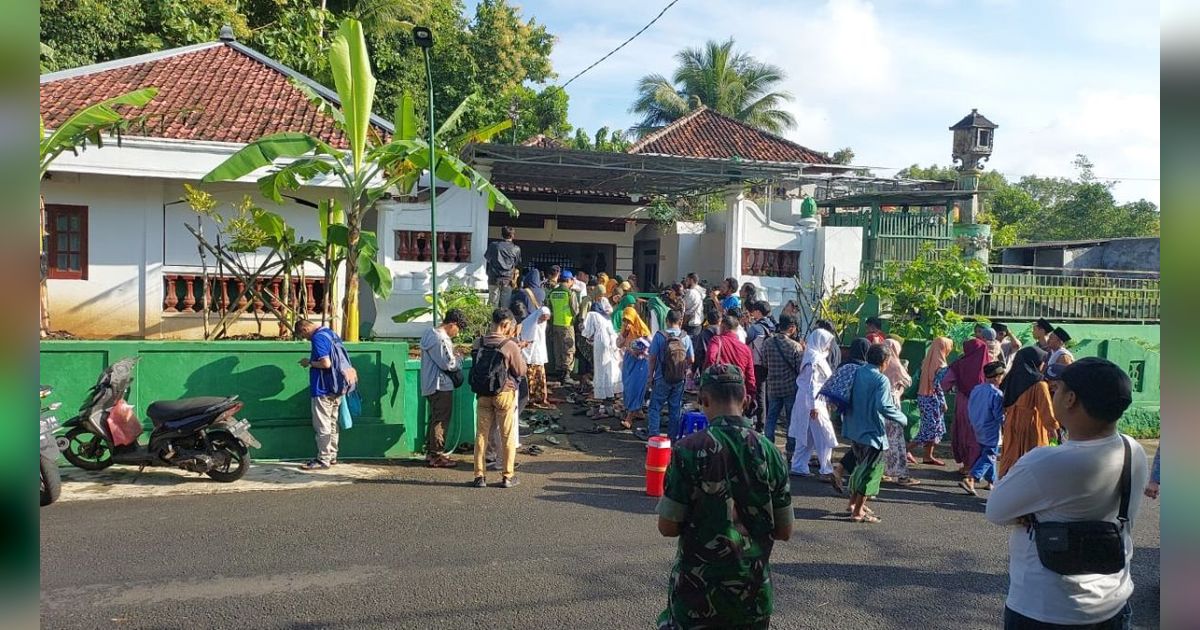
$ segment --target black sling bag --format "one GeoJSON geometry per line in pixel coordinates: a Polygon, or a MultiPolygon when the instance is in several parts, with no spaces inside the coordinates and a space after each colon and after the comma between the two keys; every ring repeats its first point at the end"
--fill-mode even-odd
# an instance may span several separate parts
{"type": "Polygon", "coordinates": [[[1048,569],[1062,575],[1111,574],[1120,572],[1126,565],[1126,557],[1122,532],[1127,527],[1131,492],[1131,450],[1128,440],[1122,435],[1124,450],[1124,461],[1120,479],[1120,505],[1117,518],[1119,524],[1108,521],[1040,522],[1030,514],[1030,535],[1034,538],[1041,563],[1048,569]]]}

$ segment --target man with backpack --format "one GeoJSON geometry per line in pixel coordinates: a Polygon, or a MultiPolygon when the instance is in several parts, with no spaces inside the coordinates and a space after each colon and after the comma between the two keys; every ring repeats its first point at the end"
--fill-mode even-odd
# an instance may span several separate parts
{"type": "Polygon", "coordinates": [[[339,410],[343,397],[357,386],[357,375],[349,360],[341,340],[331,329],[303,318],[294,325],[295,337],[311,341],[310,357],[298,361],[301,366],[309,369],[311,405],[313,425],[316,436],[317,456],[301,466],[301,470],[326,470],[337,463],[339,410]]]}
{"type": "Polygon", "coordinates": [[[676,310],[669,310],[666,317],[666,328],[655,334],[649,350],[649,374],[652,388],[647,420],[647,432],[650,437],[660,435],[662,406],[665,402],[668,407],[668,436],[674,436],[679,430],[684,382],[694,360],[694,354],[691,340],[681,329],[682,314],[676,310]]]}
{"type": "Polygon", "coordinates": [[[514,478],[517,434],[515,409],[519,379],[527,372],[527,366],[520,347],[514,337],[517,329],[513,314],[507,309],[496,309],[492,316],[492,325],[488,334],[477,340],[473,352],[473,364],[468,381],[477,398],[477,425],[474,458],[474,479],[470,485],[479,488],[486,487],[486,455],[493,426],[499,426],[500,448],[504,449],[504,469],[499,487],[510,488],[519,484],[514,478]]]}
{"type": "MultiPolygon", "coordinates": [[[[756,383],[766,383],[768,367],[763,350],[764,344],[775,333],[776,323],[770,314],[770,307],[766,301],[756,301],[749,304],[747,311],[750,324],[747,330],[747,344],[751,349],[756,383]]],[[[756,401],[756,408],[753,414],[756,428],[760,430],[764,430],[763,419],[766,407],[765,387],[760,387],[756,401]]]]}

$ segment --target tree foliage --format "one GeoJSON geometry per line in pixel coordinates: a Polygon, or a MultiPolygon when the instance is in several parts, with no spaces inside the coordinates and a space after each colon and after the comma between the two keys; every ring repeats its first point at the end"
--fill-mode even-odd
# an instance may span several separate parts
{"type": "Polygon", "coordinates": [[[891,332],[905,338],[929,339],[945,335],[955,325],[962,321],[961,315],[943,306],[951,299],[962,297],[973,300],[987,284],[988,276],[985,264],[973,257],[964,257],[958,247],[952,247],[943,252],[935,252],[932,245],[927,244],[913,261],[906,263],[891,261],[886,264],[881,277],[856,289],[856,299],[860,304],[869,295],[878,296],[883,309],[891,318],[891,332]]]}
{"type": "Polygon", "coordinates": [[[575,135],[570,144],[573,149],[606,152],[625,152],[632,144],[624,130],[611,130],[606,126],[598,129],[593,138],[589,136],[583,128],[576,129],[575,135]]]}
{"type": "Polygon", "coordinates": [[[660,74],[649,74],[642,77],[637,84],[638,97],[628,111],[641,115],[642,119],[632,129],[640,137],[668,124],[703,105],[723,114],[772,133],[780,133],[795,126],[794,117],[781,107],[793,99],[789,93],[775,90],[787,75],[780,67],[762,62],[743,52],[735,52],[733,38],[721,42],[710,40],[701,48],[687,48],[676,54],[677,67],[670,79],[660,74]]]}
{"type": "MultiPolygon", "coordinates": [[[[1092,163],[1085,155],[1077,155],[1073,163],[1078,173],[1075,178],[1027,175],[1011,183],[999,172],[992,170],[979,175],[979,188],[983,191],[979,221],[992,224],[992,246],[1002,247],[1025,242],[1060,240],[1076,240],[1159,235],[1160,228],[1158,207],[1145,199],[1118,205],[1112,194],[1112,183],[1096,180],[1092,163]]],[[[954,168],[935,165],[924,167],[915,164],[898,172],[896,177],[954,182],[959,175],[954,168]]]]}
{"type": "Polygon", "coordinates": [[[408,31],[414,22],[429,26],[434,33],[433,65],[436,119],[443,120],[470,94],[480,95],[462,115],[463,128],[478,128],[509,116],[510,109],[519,113],[515,133],[497,139],[507,143],[541,133],[565,139],[572,129],[567,122],[567,94],[558,87],[544,85],[555,77],[550,60],[554,39],[545,26],[524,17],[511,0],[480,0],[469,17],[463,0],[42,0],[41,42],[54,52],[42,56],[44,71],[61,70],[191,44],[215,41],[222,26],[228,23],[239,41],[332,88],[332,74],[326,56],[338,23],[347,16],[362,22],[378,81],[377,111],[389,117],[406,93],[414,96],[416,111],[427,111],[426,77],[421,51],[412,42],[408,31]]]}

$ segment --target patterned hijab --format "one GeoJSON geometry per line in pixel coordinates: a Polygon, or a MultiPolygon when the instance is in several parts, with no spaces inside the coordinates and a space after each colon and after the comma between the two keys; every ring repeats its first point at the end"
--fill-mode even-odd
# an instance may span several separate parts
{"type": "Polygon", "coordinates": [[[934,380],[936,375],[939,370],[947,365],[947,358],[953,347],[953,341],[947,337],[937,337],[932,341],[921,368],[918,394],[924,396],[935,395],[937,386],[934,380]]]}

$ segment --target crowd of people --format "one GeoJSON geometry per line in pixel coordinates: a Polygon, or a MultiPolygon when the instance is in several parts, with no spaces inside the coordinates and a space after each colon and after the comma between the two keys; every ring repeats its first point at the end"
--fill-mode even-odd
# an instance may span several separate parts
{"type": "MultiPolygon", "coordinates": [[[[1115,365],[1101,358],[1074,359],[1067,330],[1042,318],[1032,324],[1033,342],[1026,346],[1004,323],[980,323],[959,348],[948,336],[930,340],[912,372],[900,338],[888,335],[878,317],[865,320],[865,334],[844,344],[829,321],[808,321],[791,302],[777,316],[753,285],[727,277],[709,288],[693,273],[655,294],[638,294],[636,278],[559,268],[523,267],[512,229],[488,249],[489,300],[494,308],[489,332],[475,341],[469,379],[451,342],[468,323],[464,313],[452,308],[421,340],[421,392],[429,404],[426,463],[433,468],[454,468],[446,438],[454,390],[468,379],[478,401],[472,487],[487,487],[487,470],[500,471],[500,488],[517,486],[518,415],[526,408],[549,409],[568,401],[585,404],[597,426],[608,418],[644,439],[665,436],[675,442],[658,511],[660,534],[681,538],[667,608],[659,618],[660,628],[706,627],[734,623],[741,627],[767,627],[772,609],[768,562],[773,543],[790,538],[793,518],[789,478],[818,477],[847,499],[845,515],[850,523],[880,523],[884,519],[868,505],[887,482],[899,488],[921,484],[917,468],[946,469],[936,450],[948,435],[960,488],[971,496],[988,489],[987,520],[1013,528],[1009,543],[1011,583],[1004,613],[1005,628],[1131,627],[1130,528],[1142,496],[1158,498],[1159,457],[1149,471],[1141,445],[1118,434],[1115,424],[1132,401],[1130,378],[1115,365]],[[1103,573],[1066,572],[1046,564],[1039,526],[1119,521],[1119,567],[1103,573]],[[683,436],[681,420],[687,391],[708,420],[707,429],[683,436]],[[904,410],[905,399],[913,400],[915,428],[904,410]],[[848,447],[835,462],[839,438],[848,447]]],[[[338,395],[323,386],[322,370],[334,369],[328,355],[341,343],[332,332],[302,321],[297,334],[313,340],[312,356],[301,364],[313,370],[313,407],[319,454],[306,468],[336,465],[338,395]]]]}

